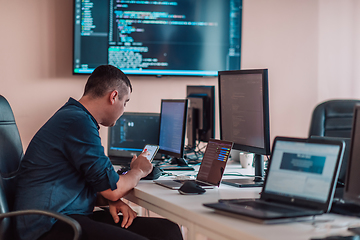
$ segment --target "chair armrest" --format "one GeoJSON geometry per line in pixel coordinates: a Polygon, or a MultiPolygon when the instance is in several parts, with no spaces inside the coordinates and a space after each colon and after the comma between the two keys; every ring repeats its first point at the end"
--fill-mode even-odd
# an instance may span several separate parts
{"type": "Polygon", "coordinates": [[[78,240],[81,235],[81,227],[79,223],[75,220],[65,215],[55,212],[51,211],[37,210],[20,210],[18,211],[14,211],[0,214],[0,220],[4,218],[22,215],[26,215],[35,214],[44,215],[55,218],[64,222],[68,224],[73,228],[74,232],[74,236],[73,240],[78,240]]]}

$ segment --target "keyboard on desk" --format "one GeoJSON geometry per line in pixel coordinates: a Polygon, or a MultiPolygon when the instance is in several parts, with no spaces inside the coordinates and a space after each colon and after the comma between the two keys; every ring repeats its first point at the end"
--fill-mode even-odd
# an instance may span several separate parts
{"type": "Polygon", "coordinates": [[[194,168],[188,165],[184,166],[172,165],[159,165],[160,169],[164,170],[165,171],[194,171],[194,168]]]}
{"type": "Polygon", "coordinates": [[[220,200],[220,202],[223,202],[232,205],[241,207],[246,208],[263,211],[267,211],[283,213],[290,211],[297,211],[300,209],[292,206],[283,205],[275,203],[263,201],[248,201],[239,199],[235,199],[233,200],[220,200]]]}
{"type": "Polygon", "coordinates": [[[323,212],[320,210],[304,208],[298,206],[290,205],[280,202],[274,202],[266,201],[263,199],[219,199],[218,203],[214,203],[204,204],[206,206],[222,212],[246,216],[259,219],[266,220],[301,217],[317,215],[323,212]]]}

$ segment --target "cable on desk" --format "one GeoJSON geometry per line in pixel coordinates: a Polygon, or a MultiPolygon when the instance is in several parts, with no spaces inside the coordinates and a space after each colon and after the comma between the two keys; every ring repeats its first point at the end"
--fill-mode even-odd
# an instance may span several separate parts
{"type": "Polygon", "coordinates": [[[200,141],[197,141],[195,147],[190,147],[189,145],[185,146],[185,152],[186,152],[184,156],[188,161],[189,164],[198,164],[200,163],[202,159],[204,154],[204,150],[206,147],[206,145],[202,147],[200,147],[200,141]],[[195,156],[190,156],[193,155],[195,156]]]}

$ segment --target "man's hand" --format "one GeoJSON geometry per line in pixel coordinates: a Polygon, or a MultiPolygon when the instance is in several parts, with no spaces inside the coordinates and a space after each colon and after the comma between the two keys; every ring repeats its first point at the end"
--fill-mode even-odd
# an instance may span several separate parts
{"type": "Polygon", "coordinates": [[[130,165],[131,170],[139,170],[142,172],[141,177],[141,178],[147,176],[152,170],[153,166],[150,161],[145,157],[150,154],[150,153],[146,151],[142,153],[138,156],[139,157],[134,156],[130,165]]]}
{"type": "Polygon", "coordinates": [[[120,218],[119,219],[118,213],[121,212],[123,216],[123,220],[120,227],[127,228],[132,224],[134,218],[137,217],[137,213],[131,209],[128,205],[121,200],[119,200],[115,202],[109,201],[109,211],[113,218],[115,223],[118,223],[120,218]]]}
{"type": "Polygon", "coordinates": [[[141,178],[146,177],[152,170],[153,166],[151,162],[145,156],[150,153],[144,152],[139,155],[138,157],[134,156],[130,165],[131,169],[125,175],[121,175],[117,183],[117,188],[114,190],[108,189],[104,191],[100,192],[103,197],[111,201],[116,201],[124,196],[137,185],[141,178]]]}

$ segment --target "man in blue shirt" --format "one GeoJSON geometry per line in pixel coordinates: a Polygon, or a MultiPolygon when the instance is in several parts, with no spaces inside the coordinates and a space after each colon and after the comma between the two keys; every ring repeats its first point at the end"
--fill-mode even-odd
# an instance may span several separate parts
{"type": "MultiPolygon", "coordinates": [[[[132,88],[130,81],[122,71],[110,65],[102,65],[95,69],[86,83],[84,93],[79,102],[72,98],[47,121],[34,136],[28,147],[21,163],[16,195],[15,210],[32,209],[39,209],[50,210],[65,214],[77,220],[81,226],[83,234],[82,239],[170,239],[183,239],[179,227],[175,224],[165,219],[136,217],[136,213],[120,199],[136,186],[140,179],[148,175],[152,169],[152,165],[146,157],[147,152],[133,158],[130,171],[120,177],[115,171],[109,159],[105,154],[99,134],[99,124],[106,126],[113,126],[124,111],[126,104],[130,99],[132,88]],[[96,205],[109,205],[109,211],[93,211],[96,205]]],[[[21,240],[46,239],[72,239],[73,233],[70,227],[61,222],[46,216],[32,215],[25,215],[16,218],[17,231],[21,240]]]]}

